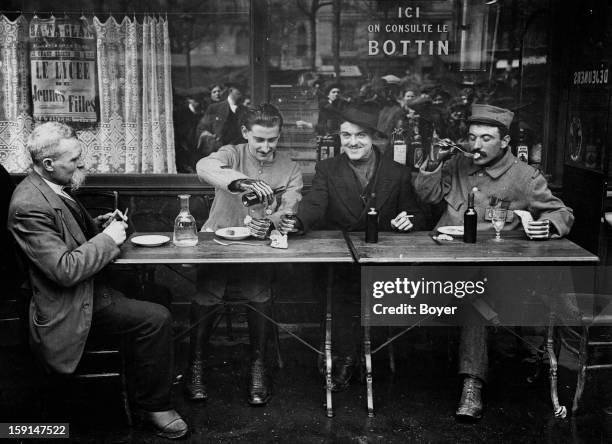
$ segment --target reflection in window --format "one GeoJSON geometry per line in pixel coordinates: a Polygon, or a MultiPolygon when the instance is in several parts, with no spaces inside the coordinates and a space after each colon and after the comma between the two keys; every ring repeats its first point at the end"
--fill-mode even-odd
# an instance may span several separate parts
{"type": "Polygon", "coordinates": [[[250,46],[249,45],[249,33],[246,29],[241,29],[237,32],[236,36],[235,55],[247,55],[249,51],[250,46]]]}
{"type": "Polygon", "coordinates": [[[297,29],[296,46],[296,56],[302,57],[307,55],[308,45],[307,40],[306,29],[304,24],[300,24],[297,29]]]}
{"type": "Polygon", "coordinates": [[[356,47],[355,46],[355,34],[356,28],[354,23],[342,23],[341,28],[340,51],[355,51],[356,47]]]}

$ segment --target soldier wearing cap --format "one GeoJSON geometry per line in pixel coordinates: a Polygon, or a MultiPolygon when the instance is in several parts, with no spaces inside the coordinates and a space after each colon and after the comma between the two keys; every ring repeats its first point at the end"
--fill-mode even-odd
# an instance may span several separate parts
{"type": "MultiPolygon", "coordinates": [[[[535,220],[526,225],[525,232],[530,239],[547,239],[567,235],[574,220],[572,211],[551,193],[546,180],[540,171],[517,159],[509,148],[510,137],[508,133],[514,114],[509,110],[485,104],[474,104],[469,122],[468,141],[470,154],[451,157],[452,152],[439,159],[428,159],[421,168],[415,180],[415,188],[418,195],[424,202],[433,203],[446,202],[446,208],[436,226],[462,225],[469,192],[475,188],[475,206],[478,216],[478,230],[490,230],[490,209],[495,206],[501,206],[510,210],[528,210],[535,220]]],[[[463,392],[456,415],[459,419],[478,420],[482,415],[481,388],[487,379],[488,363],[486,327],[470,325],[462,328],[459,355],[459,373],[464,376],[463,392]]],[[[510,211],[504,230],[512,230],[521,227],[519,218],[510,211]]]]}

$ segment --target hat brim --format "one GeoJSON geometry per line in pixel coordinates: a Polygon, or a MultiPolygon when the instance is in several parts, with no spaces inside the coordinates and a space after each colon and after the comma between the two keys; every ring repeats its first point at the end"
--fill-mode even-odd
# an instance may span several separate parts
{"type": "Polygon", "coordinates": [[[468,124],[474,124],[472,123],[488,125],[498,127],[502,127],[508,130],[508,126],[498,121],[493,119],[481,118],[482,117],[473,118],[469,117],[471,118],[468,118],[468,124]]]}
{"type": "Polygon", "coordinates": [[[372,132],[376,136],[384,138],[388,138],[387,134],[375,126],[374,126],[369,122],[358,117],[353,115],[349,115],[342,111],[333,110],[335,111],[332,111],[336,114],[341,122],[346,121],[362,127],[372,132]]]}

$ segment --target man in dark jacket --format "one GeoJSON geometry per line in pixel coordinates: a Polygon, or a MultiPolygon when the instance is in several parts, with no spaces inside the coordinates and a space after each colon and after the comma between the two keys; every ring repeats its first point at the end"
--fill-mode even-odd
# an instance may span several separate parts
{"type": "MultiPolygon", "coordinates": [[[[424,228],[425,219],[415,197],[410,180],[410,173],[407,168],[383,156],[381,152],[373,143],[373,137],[384,135],[377,126],[378,115],[368,112],[369,107],[349,107],[340,116],[340,127],[341,155],[321,161],[316,165],[316,171],[311,188],[300,204],[295,225],[298,230],[309,231],[313,229],[331,229],[347,231],[364,231],[366,226],[366,216],[370,208],[375,208],[379,215],[379,230],[386,231],[396,230],[405,231],[424,228]]],[[[357,352],[357,342],[354,338],[359,338],[359,293],[349,295],[349,300],[335,303],[334,323],[340,338],[333,341],[338,352],[333,380],[334,390],[339,391],[347,386],[351,377],[357,352]]],[[[359,270],[355,266],[351,271],[351,280],[359,283],[359,270]]]]}
{"type": "Polygon", "coordinates": [[[207,109],[196,130],[199,138],[198,143],[198,150],[203,157],[215,152],[222,146],[232,144],[245,143],[241,131],[240,118],[244,108],[242,104],[242,93],[240,88],[236,85],[228,85],[228,95],[226,100],[211,104],[207,109]]]}

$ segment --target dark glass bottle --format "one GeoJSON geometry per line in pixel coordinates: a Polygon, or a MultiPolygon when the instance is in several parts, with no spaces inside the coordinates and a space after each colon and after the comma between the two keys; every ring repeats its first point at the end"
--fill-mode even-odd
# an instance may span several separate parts
{"type": "Polygon", "coordinates": [[[366,223],[366,230],[365,243],[378,243],[378,214],[375,208],[370,208],[370,210],[367,214],[366,223]]]}
{"type": "Polygon", "coordinates": [[[474,189],[468,194],[468,207],[464,214],[464,230],[463,239],[465,243],[475,243],[477,236],[477,213],[474,207],[474,189]]]}
{"type": "Polygon", "coordinates": [[[257,204],[262,203],[262,202],[258,195],[254,192],[248,192],[244,194],[243,194],[241,198],[242,203],[245,207],[249,207],[257,204]]]}

